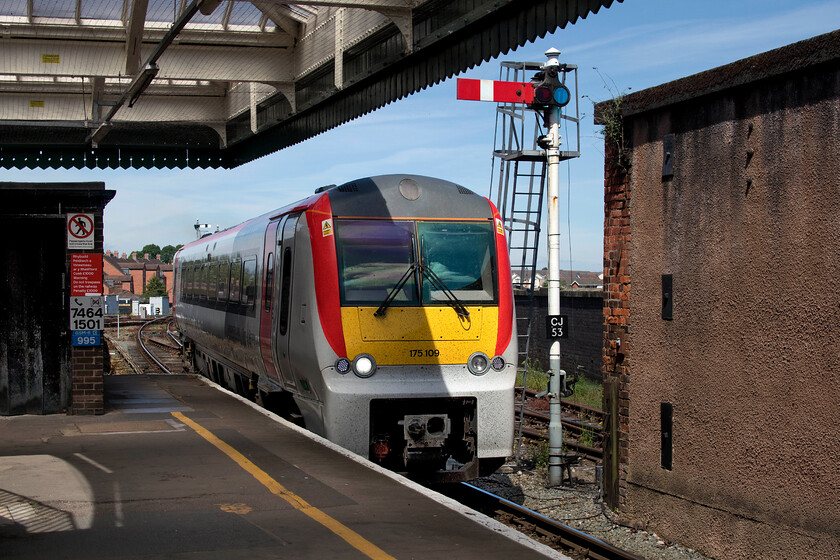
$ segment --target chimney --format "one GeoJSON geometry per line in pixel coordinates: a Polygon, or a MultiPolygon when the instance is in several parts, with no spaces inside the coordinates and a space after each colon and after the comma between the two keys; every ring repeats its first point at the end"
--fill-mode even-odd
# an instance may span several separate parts
{"type": "Polygon", "coordinates": [[[127,257],[126,253],[122,253],[122,260],[126,260],[127,258],[127,257]]]}
{"type": "Polygon", "coordinates": [[[134,252],[132,252],[130,256],[131,259],[136,261],[137,260],[136,253],[134,252]]]}
{"type": "Polygon", "coordinates": [[[147,260],[149,260],[150,256],[149,253],[145,253],[144,255],[144,259],[147,260]]]}
{"type": "Polygon", "coordinates": [[[159,261],[161,260],[161,255],[159,254],[156,255],[156,260],[159,261]]]}

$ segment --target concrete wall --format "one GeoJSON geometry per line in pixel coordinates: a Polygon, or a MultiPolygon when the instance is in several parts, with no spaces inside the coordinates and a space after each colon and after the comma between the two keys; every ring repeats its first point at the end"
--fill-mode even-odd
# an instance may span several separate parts
{"type": "Polygon", "coordinates": [[[604,373],[621,381],[621,510],[666,538],[687,544],[717,558],[830,558],[840,550],[840,424],[837,419],[840,390],[840,258],[840,156],[840,31],[630,96],[623,100],[624,151],[608,146],[605,272],[606,316],[612,320],[604,340],[604,373]],[[673,404],[673,463],[670,469],[662,467],[661,403],[673,404]],[[673,276],[673,319],[663,319],[662,275],[673,276]],[[673,175],[663,175],[663,161],[672,157],[673,175]],[[666,135],[673,135],[673,149],[665,149],[666,135]],[[623,338],[620,356],[614,340],[623,338]]]}

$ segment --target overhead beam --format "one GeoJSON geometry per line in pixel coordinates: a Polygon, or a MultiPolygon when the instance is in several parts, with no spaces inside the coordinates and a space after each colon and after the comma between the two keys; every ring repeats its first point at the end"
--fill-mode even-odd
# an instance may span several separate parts
{"type": "MultiPolygon", "coordinates": [[[[358,8],[371,10],[375,10],[379,8],[411,8],[419,3],[412,0],[309,0],[297,1],[293,4],[301,6],[329,7],[344,8],[358,8]]],[[[264,0],[265,3],[284,4],[290,3],[284,0],[264,0]]]]}
{"type": "Polygon", "coordinates": [[[270,2],[253,2],[254,6],[268,16],[273,22],[296,42],[301,36],[303,27],[302,23],[291,16],[289,8],[286,6],[270,2]]]}
{"type": "MultiPolygon", "coordinates": [[[[185,79],[219,81],[235,81],[278,82],[291,80],[295,64],[290,49],[249,47],[234,48],[177,44],[172,46],[159,58],[160,77],[170,79],[185,79]]],[[[65,41],[61,42],[37,41],[4,41],[3,55],[0,59],[0,75],[24,77],[41,76],[126,78],[123,69],[123,45],[116,43],[97,44],[65,41]],[[49,53],[58,55],[60,63],[44,65],[35,53],[49,53]]]]}
{"type": "Polygon", "coordinates": [[[126,55],[125,62],[125,73],[128,75],[133,75],[139,72],[141,56],[141,47],[147,11],[148,0],[133,0],[129,17],[128,15],[125,48],[126,55]]]}
{"type": "Polygon", "coordinates": [[[87,141],[92,141],[94,136],[104,136],[102,130],[108,131],[102,127],[107,126],[111,120],[126,102],[131,108],[138,98],[151,83],[158,71],[157,61],[177,36],[183,28],[197,12],[201,3],[206,0],[192,0],[188,6],[182,11],[170,29],[148,57],[139,72],[135,74],[131,82],[113,106],[109,110],[99,128],[90,134],[87,141]]]}

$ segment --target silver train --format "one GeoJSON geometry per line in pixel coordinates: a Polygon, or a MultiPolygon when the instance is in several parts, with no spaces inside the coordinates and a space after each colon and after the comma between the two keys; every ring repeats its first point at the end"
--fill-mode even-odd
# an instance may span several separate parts
{"type": "Polygon", "coordinates": [[[504,228],[495,207],[486,199],[455,183],[421,176],[393,175],[366,178],[316,191],[316,195],[184,246],[176,255],[174,308],[177,324],[195,367],[214,381],[252,399],[341,446],[393,470],[430,481],[458,481],[495,471],[511,453],[513,434],[513,393],[517,354],[511,278],[504,228]]]}

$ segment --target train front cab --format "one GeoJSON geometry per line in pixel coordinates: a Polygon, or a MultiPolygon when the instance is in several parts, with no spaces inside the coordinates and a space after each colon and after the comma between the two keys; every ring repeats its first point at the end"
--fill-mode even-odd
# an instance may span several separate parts
{"type": "Polygon", "coordinates": [[[390,469],[437,482],[466,480],[496,469],[510,453],[513,439],[513,392],[516,352],[506,248],[500,224],[493,217],[477,219],[334,219],[343,334],[347,357],[326,372],[331,402],[324,408],[332,418],[326,421],[337,441],[352,441],[351,448],[390,469]]]}

